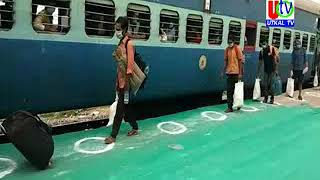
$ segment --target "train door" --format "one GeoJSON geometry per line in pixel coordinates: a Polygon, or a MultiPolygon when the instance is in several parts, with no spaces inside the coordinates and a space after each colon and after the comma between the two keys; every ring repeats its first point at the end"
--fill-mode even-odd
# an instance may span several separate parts
{"type": "Polygon", "coordinates": [[[247,20],[246,25],[244,40],[244,50],[243,50],[245,61],[245,69],[249,69],[253,68],[255,63],[255,59],[257,59],[255,52],[256,42],[257,26],[257,22],[255,21],[248,21],[247,20]]]}
{"type": "Polygon", "coordinates": [[[251,53],[255,51],[256,42],[257,26],[257,22],[255,21],[247,21],[246,23],[246,27],[244,43],[244,51],[250,53],[251,51],[251,53]]]}

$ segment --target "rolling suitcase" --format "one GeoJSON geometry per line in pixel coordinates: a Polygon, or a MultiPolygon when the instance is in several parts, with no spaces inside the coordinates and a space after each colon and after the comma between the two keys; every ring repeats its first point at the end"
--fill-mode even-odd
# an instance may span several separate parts
{"type": "Polygon", "coordinates": [[[31,162],[31,164],[41,170],[46,169],[49,163],[54,151],[54,143],[53,139],[51,135],[52,131],[50,127],[45,123],[37,116],[35,116],[28,112],[22,111],[17,111],[6,118],[0,127],[4,133],[8,138],[14,145],[24,156],[27,160],[31,162]]]}

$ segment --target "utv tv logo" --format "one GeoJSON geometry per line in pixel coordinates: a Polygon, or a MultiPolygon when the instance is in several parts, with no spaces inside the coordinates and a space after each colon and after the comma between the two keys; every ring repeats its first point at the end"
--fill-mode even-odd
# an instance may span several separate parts
{"type": "Polygon", "coordinates": [[[269,27],[294,27],[294,13],[295,9],[294,4],[294,0],[266,0],[266,25],[269,27]]]}

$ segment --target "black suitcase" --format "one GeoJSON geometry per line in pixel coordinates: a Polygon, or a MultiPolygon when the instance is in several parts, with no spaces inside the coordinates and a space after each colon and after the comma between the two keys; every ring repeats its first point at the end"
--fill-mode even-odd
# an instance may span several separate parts
{"type": "Polygon", "coordinates": [[[45,123],[37,116],[35,116],[28,112],[22,111],[17,111],[11,115],[6,118],[2,124],[2,130],[8,138],[14,145],[24,156],[28,160],[36,167],[41,170],[46,169],[49,163],[54,151],[54,142],[52,136],[52,131],[50,127],[45,123]]]}

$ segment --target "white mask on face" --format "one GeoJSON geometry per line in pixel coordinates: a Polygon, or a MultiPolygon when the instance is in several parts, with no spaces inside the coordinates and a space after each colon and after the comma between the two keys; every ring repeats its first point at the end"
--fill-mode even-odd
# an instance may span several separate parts
{"type": "Polygon", "coordinates": [[[234,43],[229,43],[229,45],[228,45],[230,48],[233,47],[234,43]]]}
{"type": "Polygon", "coordinates": [[[299,44],[298,43],[297,48],[301,48],[302,46],[303,45],[299,44]]]}
{"type": "Polygon", "coordinates": [[[115,33],[118,38],[120,39],[124,36],[123,35],[122,31],[116,31],[115,33]]]}

